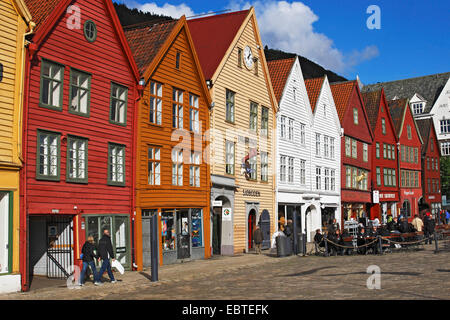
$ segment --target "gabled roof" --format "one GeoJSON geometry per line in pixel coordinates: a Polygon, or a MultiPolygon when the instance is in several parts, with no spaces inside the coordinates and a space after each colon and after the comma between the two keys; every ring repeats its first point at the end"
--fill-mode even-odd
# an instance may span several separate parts
{"type": "Polygon", "coordinates": [[[369,122],[373,131],[375,130],[377,122],[379,112],[382,93],[380,89],[376,91],[369,92],[365,92],[361,94],[363,99],[366,110],[368,116],[369,122]]]}
{"type": "Polygon", "coordinates": [[[345,113],[349,104],[349,100],[351,96],[354,87],[358,85],[356,80],[349,81],[329,84],[333,95],[333,96],[338,114],[339,118],[342,124],[345,113]]]}
{"type": "Polygon", "coordinates": [[[179,20],[174,20],[172,21],[167,21],[154,24],[155,23],[146,23],[129,26],[124,28],[125,35],[129,44],[141,76],[153,60],[172,32],[179,20]]]}
{"type": "MultiPolygon", "coordinates": [[[[429,141],[430,143],[430,138],[431,132],[435,132],[434,122],[433,122],[432,118],[426,118],[422,119],[417,119],[416,122],[418,128],[423,141],[422,148],[421,150],[423,154],[425,154],[428,147],[429,141]]],[[[441,155],[439,146],[436,149],[440,156],[441,155]]]]}
{"type": "Polygon", "coordinates": [[[312,111],[314,112],[317,104],[318,98],[320,94],[325,78],[325,75],[324,77],[317,78],[305,80],[305,85],[310,103],[312,111]]]}
{"type": "Polygon", "coordinates": [[[296,58],[294,57],[289,59],[273,60],[268,63],[268,67],[274,91],[276,97],[278,102],[281,100],[287,80],[291,72],[294,63],[296,58]]]}
{"type": "Polygon", "coordinates": [[[400,137],[403,121],[405,114],[406,107],[408,102],[408,99],[404,98],[403,99],[399,99],[393,100],[388,101],[388,107],[391,117],[393,121],[395,130],[398,137],[400,137]]]}
{"type": "Polygon", "coordinates": [[[188,24],[204,74],[206,80],[211,79],[228,50],[242,24],[249,14],[250,10],[241,11],[189,20],[188,24]]]}
{"type": "Polygon", "coordinates": [[[30,22],[31,22],[32,18],[31,14],[24,0],[13,0],[14,3],[16,8],[18,11],[19,15],[21,15],[24,19],[27,24],[30,22]]]}
{"type": "Polygon", "coordinates": [[[421,77],[412,78],[368,85],[364,86],[362,90],[363,92],[385,89],[386,98],[391,101],[394,97],[411,99],[416,93],[423,97],[427,102],[427,104],[424,113],[428,113],[431,109],[450,77],[450,72],[445,73],[435,74],[421,77]]]}
{"type": "MultiPolygon", "coordinates": [[[[51,31],[51,30],[66,11],[72,0],[24,0],[31,14],[33,22],[36,23],[32,40],[34,48],[37,49],[42,43],[45,38],[51,31]]],[[[124,55],[126,56],[136,81],[139,81],[139,73],[135,62],[132,55],[131,50],[126,39],[121,25],[113,4],[111,0],[98,0],[103,2],[112,20],[114,29],[118,38],[118,40],[121,44],[124,55]]]]}

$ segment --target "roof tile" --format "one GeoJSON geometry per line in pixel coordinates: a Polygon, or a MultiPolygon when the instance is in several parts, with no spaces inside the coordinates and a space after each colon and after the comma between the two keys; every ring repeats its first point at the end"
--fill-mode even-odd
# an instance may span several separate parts
{"type": "Polygon", "coordinates": [[[380,107],[381,97],[382,95],[380,90],[377,91],[367,92],[362,93],[362,99],[363,99],[367,114],[372,130],[374,131],[376,126],[377,121],[380,107]]]}
{"type": "Polygon", "coordinates": [[[51,14],[60,1],[61,0],[24,0],[30,12],[32,17],[32,21],[36,23],[34,30],[35,32],[43,25],[46,20],[51,14]]]}
{"type": "Polygon", "coordinates": [[[330,84],[331,89],[335,103],[338,115],[341,122],[342,123],[346,110],[349,104],[349,100],[353,90],[354,86],[358,84],[356,80],[342,82],[330,84]]]}
{"type": "Polygon", "coordinates": [[[274,91],[276,97],[278,102],[280,102],[285,86],[294,62],[296,58],[288,58],[290,59],[273,60],[268,62],[268,67],[274,91]]]}
{"type": "Polygon", "coordinates": [[[321,78],[317,78],[305,80],[305,84],[310,103],[313,112],[314,112],[321,89],[322,88],[325,77],[319,77],[321,78]]]}

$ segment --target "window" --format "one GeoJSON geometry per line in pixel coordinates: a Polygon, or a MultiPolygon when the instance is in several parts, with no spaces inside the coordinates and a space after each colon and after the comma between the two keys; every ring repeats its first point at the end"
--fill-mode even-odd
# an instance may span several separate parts
{"type": "Polygon", "coordinates": [[[51,62],[47,60],[42,59],[41,70],[40,98],[40,106],[44,107],[48,107],[53,109],[62,110],[63,98],[63,86],[64,70],[64,66],[56,63],[51,62]]]}
{"type": "Polygon", "coordinates": [[[385,135],[386,133],[386,127],[385,118],[383,118],[381,119],[382,129],[382,134],[385,135]]]}
{"type": "Polygon", "coordinates": [[[242,68],[242,54],[243,52],[241,48],[237,48],[237,56],[238,62],[237,64],[239,68],[242,68]]]}
{"type": "Polygon", "coordinates": [[[307,144],[306,143],[306,128],[305,124],[301,123],[300,124],[300,143],[303,145],[307,144]]]}
{"type": "Polygon", "coordinates": [[[358,110],[357,108],[353,108],[353,120],[355,125],[358,125],[358,110]]]}
{"type": "Polygon", "coordinates": [[[324,190],[328,191],[329,189],[330,191],[330,169],[326,168],[324,170],[325,179],[324,177],[324,190]]]}
{"type": "Polygon", "coordinates": [[[442,142],[441,145],[441,152],[443,156],[445,156],[450,155],[450,142],[442,142]]]}
{"type": "Polygon", "coordinates": [[[392,160],[395,160],[396,158],[396,149],[395,145],[393,145],[391,146],[392,150],[392,160]]]}
{"type": "Polygon", "coordinates": [[[376,158],[379,159],[380,157],[380,146],[379,142],[376,142],[376,158]]]}
{"type": "Polygon", "coordinates": [[[292,119],[288,119],[288,138],[290,141],[294,141],[294,120],[292,119]]]}
{"type": "Polygon", "coordinates": [[[149,121],[154,124],[161,125],[162,123],[162,107],[163,85],[159,83],[152,81],[150,83],[150,106],[149,121]]]}
{"type": "Polygon", "coordinates": [[[249,129],[256,132],[257,128],[258,110],[258,104],[254,103],[255,102],[250,102],[250,118],[249,129]]]}
{"type": "Polygon", "coordinates": [[[110,122],[115,124],[126,125],[127,101],[128,92],[128,88],[111,82],[110,112],[110,122]]]}
{"type": "Polygon", "coordinates": [[[418,161],[418,148],[414,148],[414,161],[417,165],[418,161]]]}
{"type": "Polygon", "coordinates": [[[428,178],[427,181],[428,193],[431,193],[431,179],[428,178]]]}
{"type": "Polygon", "coordinates": [[[335,170],[333,169],[329,170],[331,171],[331,175],[330,188],[331,191],[335,191],[335,184],[336,186],[335,177],[335,170]]]}
{"type": "Polygon", "coordinates": [[[356,189],[357,187],[357,177],[358,175],[357,170],[356,168],[352,168],[352,188],[356,189]]]}
{"type": "Polygon", "coordinates": [[[83,138],[73,137],[69,136],[67,143],[67,181],[74,182],[87,182],[88,178],[87,160],[88,144],[88,140],[83,138]]]}
{"type": "Polygon", "coordinates": [[[440,120],[440,133],[450,133],[450,119],[443,119],[445,120],[440,120]]]}
{"type": "Polygon", "coordinates": [[[304,160],[300,160],[300,183],[301,185],[305,185],[306,183],[306,161],[304,160]]]}
{"type": "Polygon", "coordinates": [[[321,145],[320,137],[321,135],[317,133],[316,134],[316,156],[320,156],[321,155],[321,151],[320,148],[321,150],[320,143],[321,145]]]}
{"type": "Polygon", "coordinates": [[[191,221],[192,243],[192,247],[194,248],[203,247],[203,238],[202,217],[202,209],[192,209],[191,216],[191,221]]]}
{"type": "Polygon", "coordinates": [[[37,131],[37,141],[38,145],[37,152],[37,164],[36,179],[53,180],[59,181],[60,169],[60,134],[42,131],[37,131]]]}
{"type": "Polygon", "coordinates": [[[199,111],[199,103],[198,96],[191,94],[189,94],[190,114],[190,130],[196,133],[200,132],[199,111]]]}
{"type": "Polygon", "coordinates": [[[407,136],[410,141],[412,139],[411,126],[409,125],[407,125],[407,136]]]}
{"type": "Polygon", "coordinates": [[[175,230],[176,226],[175,225],[174,213],[171,209],[169,212],[164,212],[164,210],[161,214],[161,234],[163,251],[172,251],[176,249],[176,235],[175,230]]]}
{"type": "Polygon", "coordinates": [[[294,181],[294,158],[290,157],[288,159],[288,181],[289,183],[293,183],[294,181]]]}
{"type": "Polygon", "coordinates": [[[376,167],[376,177],[377,185],[380,186],[381,186],[381,172],[380,167],[376,167]]]}
{"type": "Polygon", "coordinates": [[[419,186],[419,172],[417,171],[405,170],[401,170],[401,179],[402,187],[405,187],[414,188],[419,186]]]}
{"type": "Polygon", "coordinates": [[[349,137],[345,137],[345,153],[347,157],[351,157],[351,139],[349,137]]]}
{"type": "Polygon", "coordinates": [[[286,118],[285,116],[281,116],[280,121],[280,136],[281,138],[285,138],[286,136],[286,118]]]}
{"type": "Polygon", "coordinates": [[[324,135],[324,156],[325,158],[329,158],[329,137],[324,135]]]}
{"type": "Polygon", "coordinates": [[[387,145],[383,143],[383,158],[386,159],[387,159],[387,145]]]}
{"type": "Polygon", "coordinates": [[[430,139],[430,151],[433,152],[434,152],[434,141],[431,137],[430,139]]]}
{"type": "Polygon", "coordinates": [[[335,138],[330,137],[330,159],[334,159],[335,157],[335,138]]]}
{"type": "Polygon", "coordinates": [[[227,89],[226,92],[226,121],[234,123],[235,119],[235,93],[227,89]]]}
{"type": "Polygon", "coordinates": [[[267,182],[268,180],[268,153],[266,152],[261,152],[261,181],[263,181],[267,182]]]}
{"type": "Polygon", "coordinates": [[[413,112],[416,116],[416,114],[421,114],[423,111],[423,104],[421,103],[414,103],[413,106],[413,112]]]}
{"type": "Polygon", "coordinates": [[[71,68],[70,80],[69,103],[70,101],[69,109],[70,113],[89,116],[89,112],[91,81],[91,75],[71,68]]]}
{"type": "Polygon", "coordinates": [[[316,190],[321,190],[321,167],[316,167],[316,190]]]}
{"type": "Polygon", "coordinates": [[[261,135],[268,136],[268,129],[269,113],[269,109],[266,107],[261,107],[261,132],[260,130],[261,135]]]}
{"type": "Polygon", "coordinates": [[[176,69],[180,69],[181,61],[181,52],[179,51],[177,51],[176,56],[176,63],[175,67],[176,69]]]}
{"type": "Polygon", "coordinates": [[[297,100],[297,95],[296,94],[297,90],[294,86],[292,89],[293,99],[293,101],[296,102],[297,100]]]}
{"type": "Polygon", "coordinates": [[[351,188],[352,184],[352,180],[351,169],[350,167],[346,167],[346,186],[347,188],[351,188]]]}
{"type": "Polygon", "coordinates": [[[258,60],[256,59],[254,59],[254,73],[257,77],[258,75],[258,70],[259,72],[258,64],[258,60]]]}
{"type": "Polygon", "coordinates": [[[90,20],[87,20],[84,24],[84,35],[86,40],[91,43],[95,41],[97,36],[97,31],[96,26],[94,22],[90,20]]]}
{"type": "Polygon", "coordinates": [[[109,149],[108,156],[108,184],[117,185],[125,185],[125,146],[111,143],[109,143],[108,148],[109,149]]]}
{"type": "Polygon", "coordinates": [[[172,124],[173,128],[183,129],[183,92],[180,90],[174,88],[173,90],[172,101],[172,124]]]}
{"type": "Polygon", "coordinates": [[[230,141],[226,141],[226,173],[232,175],[234,175],[235,171],[235,143],[230,141]]]}
{"type": "Polygon", "coordinates": [[[159,185],[161,184],[160,177],[161,173],[160,154],[160,148],[156,147],[149,147],[148,150],[148,184],[151,185],[159,185]]]}
{"type": "Polygon", "coordinates": [[[172,151],[172,185],[177,186],[182,186],[183,184],[183,149],[173,148],[172,151]]]}
{"type": "Polygon", "coordinates": [[[250,180],[257,180],[257,161],[256,150],[254,153],[252,152],[251,151],[249,147],[248,153],[250,156],[250,154],[254,154],[255,155],[249,158],[250,170],[251,168],[250,175],[250,180]]]}
{"type": "MultiPolygon", "coordinates": [[[[431,167],[434,171],[434,158],[431,158],[431,167]]],[[[429,171],[430,167],[429,158],[427,158],[427,168],[429,171]]]]}
{"type": "Polygon", "coordinates": [[[286,182],[286,156],[280,156],[280,182],[286,182]]]}
{"type": "Polygon", "coordinates": [[[357,141],[352,139],[352,158],[358,159],[357,158],[357,141]]]}
{"type": "Polygon", "coordinates": [[[401,145],[401,153],[400,151],[401,155],[401,160],[402,162],[406,162],[405,147],[404,145],[401,145]]]}
{"type": "Polygon", "coordinates": [[[190,186],[195,187],[200,187],[200,152],[191,152],[190,163],[190,186]]]}
{"type": "Polygon", "coordinates": [[[364,162],[368,162],[368,145],[365,143],[363,143],[363,160],[364,162]]]}

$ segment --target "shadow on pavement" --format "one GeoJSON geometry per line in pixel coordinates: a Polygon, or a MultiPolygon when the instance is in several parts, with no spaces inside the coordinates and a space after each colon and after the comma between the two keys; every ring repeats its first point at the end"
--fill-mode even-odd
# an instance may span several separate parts
{"type": "Polygon", "coordinates": [[[301,276],[306,275],[313,274],[321,270],[334,268],[337,266],[328,266],[326,267],[322,267],[309,270],[298,273],[285,275],[281,275],[281,276],[286,277],[290,277],[301,276]]]}

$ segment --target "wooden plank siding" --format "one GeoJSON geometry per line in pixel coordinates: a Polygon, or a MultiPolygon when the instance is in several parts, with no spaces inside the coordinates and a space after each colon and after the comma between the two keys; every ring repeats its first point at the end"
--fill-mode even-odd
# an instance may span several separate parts
{"type": "Polygon", "coordinates": [[[132,214],[132,169],[134,102],[137,97],[136,80],[118,37],[113,21],[103,1],[93,1],[79,0],[74,3],[82,9],[81,29],[68,29],[66,25],[68,14],[64,13],[44,40],[31,62],[28,111],[27,146],[27,170],[28,174],[26,178],[28,214],[49,214],[54,209],[59,209],[59,214],[76,214],[80,212],[84,214],[132,214]],[[36,180],[37,129],[48,130],[61,133],[60,172],[60,182],[36,180]],[[63,96],[62,111],[39,107],[41,68],[43,58],[64,65],[63,96]],[[88,139],[88,184],[66,182],[67,145],[67,135],[74,135],[88,139]],[[73,114],[68,112],[70,73],[71,67],[91,74],[90,109],[89,118],[73,114]],[[125,145],[125,186],[112,186],[107,184],[108,142],[125,145]],[[128,87],[126,126],[113,124],[109,122],[111,82],[128,87]],[[90,44],[84,37],[82,26],[86,20],[95,21],[97,28],[97,39],[90,44]],[[76,211],[73,206],[79,207],[76,211]]]}

